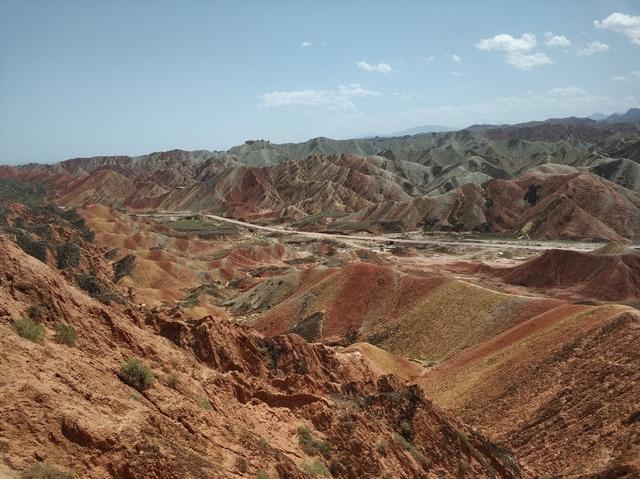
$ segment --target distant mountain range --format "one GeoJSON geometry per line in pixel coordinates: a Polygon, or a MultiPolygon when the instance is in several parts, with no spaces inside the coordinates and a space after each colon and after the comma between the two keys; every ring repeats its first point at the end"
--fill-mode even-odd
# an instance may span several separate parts
{"type": "Polygon", "coordinates": [[[409,136],[426,133],[433,133],[455,131],[459,129],[444,126],[440,125],[425,125],[421,126],[415,127],[395,132],[388,135],[392,137],[409,136]]]}
{"type": "Polygon", "coordinates": [[[356,138],[362,138],[362,139],[379,137],[377,138],[385,138],[417,135],[418,134],[457,131],[459,128],[448,127],[440,125],[424,125],[390,133],[368,133],[360,135],[356,138]]]}
{"type": "Polygon", "coordinates": [[[640,121],[640,109],[636,108],[631,108],[625,113],[614,113],[608,116],[601,113],[595,113],[585,118],[577,117],[555,118],[539,121],[533,121],[514,124],[477,124],[469,126],[465,129],[474,131],[481,130],[504,128],[523,128],[547,124],[584,125],[594,125],[600,123],[616,123],[635,122],[640,121]]]}
{"type": "Polygon", "coordinates": [[[247,219],[277,219],[288,221],[316,215],[327,228],[323,213],[340,214],[344,218],[335,225],[350,223],[369,230],[387,224],[399,229],[427,228],[522,233],[537,237],[592,238],[615,240],[640,236],[640,122],[634,120],[640,110],[632,109],[625,113],[611,115],[602,121],[573,117],[501,126],[479,124],[461,131],[341,140],[319,137],[300,143],[275,144],[264,140],[251,140],[223,152],[173,150],[135,157],[97,157],[68,160],[54,165],[0,168],[0,176],[34,180],[56,192],[55,202],[69,206],[100,203],[136,210],[158,209],[203,211],[247,219]],[[580,218],[578,222],[557,222],[572,217],[580,218]],[[626,223],[617,222],[623,209],[626,223]]]}
{"type": "MultiPolygon", "coordinates": [[[[585,118],[576,117],[560,118],[554,118],[541,121],[534,121],[515,124],[474,124],[464,129],[471,130],[477,130],[501,128],[512,127],[526,127],[533,126],[544,123],[581,123],[588,124],[592,121],[599,122],[611,123],[633,121],[640,121],[640,109],[636,108],[631,108],[625,113],[615,113],[608,115],[597,112],[585,118]]],[[[457,131],[460,129],[439,125],[423,125],[387,134],[379,134],[373,133],[361,135],[357,138],[368,138],[381,137],[386,138],[393,137],[412,136],[420,134],[457,131]]]]}

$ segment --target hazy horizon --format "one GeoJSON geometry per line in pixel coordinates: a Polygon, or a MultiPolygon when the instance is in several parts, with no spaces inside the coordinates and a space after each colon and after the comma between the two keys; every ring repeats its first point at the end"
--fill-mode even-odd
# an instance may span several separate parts
{"type": "Polygon", "coordinates": [[[498,1],[488,5],[469,2],[454,10],[446,3],[404,2],[400,5],[365,2],[322,2],[310,18],[308,2],[129,2],[61,1],[57,2],[0,0],[0,164],[51,163],[70,158],[106,155],[137,155],[166,150],[224,150],[250,139],[263,139],[278,143],[303,141],[320,136],[341,139],[396,132],[428,124],[462,129],[480,123],[500,124],[625,111],[640,104],[640,4],[630,1],[581,1],[521,3],[498,1]]]}

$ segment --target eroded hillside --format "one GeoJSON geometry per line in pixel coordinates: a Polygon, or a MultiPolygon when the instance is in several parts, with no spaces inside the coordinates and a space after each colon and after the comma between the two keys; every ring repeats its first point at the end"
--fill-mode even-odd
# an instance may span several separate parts
{"type": "Polygon", "coordinates": [[[379,374],[359,352],[337,353],[323,345],[311,345],[295,335],[269,339],[243,327],[208,316],[194,321],[176,309],[149,309],[135,305],[109,306],[99,303],[69,283],[58,271],[29,256],[2,234],[0,241],[2,269],[0,294],[2,395],[0,433],[2,437],[3,477],[15,477],[38,462],[70,468],[81,477],[161,478],[210,477],[308,477],[321,473],[339,477],[456,477],[461,470],[475,477],[520,477],[518,465],[510,453],[438,410],[416,387],[403,386],[397,378],[379,374]],[[131,357],[142,361],[137,374],[122,368],[131,357]],[[78,337],[60,336],[60,324],[72,329],[78,337]],[[21,328],[19,319],[34,323],[27,329],[21,328]]]}

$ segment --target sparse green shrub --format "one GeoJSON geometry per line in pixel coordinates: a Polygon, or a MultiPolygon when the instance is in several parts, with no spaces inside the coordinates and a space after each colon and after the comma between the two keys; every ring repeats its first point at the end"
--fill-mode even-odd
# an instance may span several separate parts
{"type": "Polygon", "coordinates": [[[304,426],[300,426],[297,431],[299,443],[304,452],[312,456],[317,456],[321,455],[326,457],[330,457],[330,447],[329,443],[319,438],[314,437],[309,429],[304,426]]]}
{"type": "Polygon", "coordinates": [[[179,381],[176,373],[171,373],[166,376],[165,381],[166,381],[166,385],[171,388],[174,389],[176,388],[179,381]]]}
{"type": "Polygon", "coordinates": [[[61,212],[61,216],[65,219],[70,222],[72,227],[78,231],[84,240],[90,242],[94,241],[95,237],[95,233],[87,226],[85,220],[78,214],[76,209],[74,208],[61,212]]]}
{"type": "Polygon", "coordinates": [[[413,428],[412,424],[408,421],[406,420],[402,420],[398,428],[398,432],[405,438],[410,437],[413,433],[413,428]]]}
{"type": "Polygon", "coordinates": [[[117,255],[119,250],[117,249],[119,248],[113,248],[104,253],[104,257],[107,259],[114,259],[117,255]]]}
{"type": "Polygon", "coordinates": [[[56,253],[57,267],[60,269],[66,269],[70,267],[79,267],[81,257],[80,250],[76,245],[68,243],[60,245],[56,246],[56,253]]]}
{"type": "Polygon", "coordinates": [[[77,338],[77,333],[74,327],[69,325],[66,325],[62,323],[56,323],[54,327],[55,333],[54,340],[59,343],[64,344],[71,347],[75,346],[77,338]]]}
{"type": "Polygon", "coordinates": [[[469,464],[467,460],[463,458],[461,458],[458,463],[458,476],[461,477],[465,477],[469,467],[469,464]]]}
{"type": "Polygon", "coordinates": [[[129,358],[119,371],[118,376],[124,383],[140,391],[143,391],[149,388],[154,382],[154,376],[151,370],[139,360],[135,358],[129,358]]]}
{"type": "Polygon", "coordinates": [[[383,456],[386,456],[388,452],[388,442],[384,439],[380,439],[376,444],[376,448],[377,452],[383,456]]]}
{"type": "Polygon", "coordinates": [[[267,440],[260,436],[258,436],[256,440],[256,442],[260,450],[263,454],[268,454],[272,449],[271,445],[269,444],[267,440]]]}
{"type": "Polygon", "coordinates": [[[129,275],[132,271],[135,265],[135,261],[136,259],[135,255],[130,254],[125,256],[119,260],[113,265],[114,271],[114,277],[113,282],[116,283],[123,277],[129,275]]]}
{"type": "Polygon", "coordinates": [[[329,468],[329,470],[332,475],[341,476],[345,471],[346,473],[346,468],[344,464],[338,459],[335,458],[330,461],[329,468]]]}
{"type": "Polygon", "coordinates": [[[26,253],[40,260],[41,262],[46,263],[48,255],[48,243],[45,241],[41,241],[33,240],[28,234],[21,231],[16,232],[16,244],[26,253]]]}
{"type": "Polygon", "coordinates": [[[236,459],[236,469],[240,472],[245,474],[248,470],[248,463],[246,459],[242,457],[240,457],[236,459]]]}
{"type": "Polygon", "coordinates": [[[46,313],[46,307],[38,303],[35,303],[30,306],[27,312],[27,315],[31,318],[38,321],[41,320],[46,313]]]}
{"type": "Polygon", "coordinates": [[[41,204],[46,191],[43,185],[39,182],[31,182],[20,180],[13,178],[0,178],[0,198],[5,198],[12,201],[29,205],[37,205],[41,204]]]}
{"type": "Polygon", "coordinates": [[[342,424],[349,425],[353,424],[353,419],[352,414],[348,411],[341,411],[337,416],[338,421],[342,423],[342,424]]]}
{"type": "Polygon", "coordinates": [[[203,397],[199,399],[198,400],[198,405],[203,409],[207,410],[211,410],[212,408],[212,406],[210,402],[207,397],[203,397]]]}
{"type": "Polygon", "coordinates": [[[18,334],[22,337],[38,344],[42,344],[44,337],[44,327],[39,323],[30,317],[26,316],[19,319],[14,322],[14,325],[18,334]]]}
{"type": "Polygon", "coordinates": [[[78,286],[85,291],[92,297],[107,305],[110,305],[112,301],[123,304],[124,300],[120,294],[114,291],[112,291],[97,277],[91,274],[83,272],[76,276],[78,286]]]}
{"type": "Polygon", "coordinates": [[[27,470],[21,474],[22,479],[75,479],[75,473],[44,463],[39,462],[34,464],[27,470]]]}
{"type": "Polygon", "coordinates": [[[331,477],[330,473],[326,466],[320,461],[316,461],[312,463],[302,463],[301,468],[310,475],[314,477],[320,476],[327,477],[331,477]]]}
{"type": "Polygon", "coordinates": [[[412,457],[419,463],[424,466],[431,466],[431,461],[409,441],[399,434],[394,434],[394,438],[398,444],[411,454],[412,457]]]}
{"type": "Polygon", "coordinates": [[[256,472],[256,479],[269,479],[269,477],[267,473],[263,470],[261,469],[256,472]]]}

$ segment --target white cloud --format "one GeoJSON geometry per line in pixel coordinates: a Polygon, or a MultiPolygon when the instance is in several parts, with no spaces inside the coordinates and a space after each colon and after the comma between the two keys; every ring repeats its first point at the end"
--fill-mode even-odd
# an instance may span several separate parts
{"type": "Polygon", "coordinates": [[[383,62],[376,64],[370,64],[365,61],[360,61],[356,63],[358,67],[366,71],[387,74],[395,71],[388,63],[383,62]]]}
{"type": "Polygon", "coordinates": [[[631,81],[631,79],[623,75],[615,75],[617,76],[613,76],[612,78],[614,81],[625,82],[631,81]]]}
{"type": "Polygon", "coordinates": [[[566,37],[562,35],[555,35],[551,32],[546,32],[545,35],[546,39],[544,42],[545,45],[550,46],[570,46],[571,44],[570,40],[566,37]]]}
{"type": "Polygon", "coordinates": [[[336,90],[316,90],[312,89],[293,91],[277,91],[265,93],[258,96],[262,106],[271,107],[327,107],[338,110],[355,110],[355,106],[354,99],[382,95],[382,93],[365,89],[358,83],[351,83],[351,84],[339,86],[336,90]]]}
{"type": "Polygon", "coordinates": [[[454,76],[457,76],[458,77],[462,75],[460,72],[456,71],[450,71],[450,74],[454,76]]]}
{"type": "Polygon", "coordinates": [[[490,51],[501,52],[505,54],[505,62],[521,70],[529,70],[535,67],[553,63],[547,55],[539,52],[535,53],[530,53],[537,45],[535,34],[525,33],[520,38],[516,38],[508,34],[500,34],[488,39],[483,39],[476,43],[476,48],[485,51],[490,51]]]}
{"type": "Polygon", "coordinates": [[[515,38],[508,34],[498,34],[491,38],[481,40],[476,44],[476,48],[487,51],[494,51],[515,52],[528,51],[536,47],[537,44],[535,35],[529,33],[525,33],[519,38],[515,38]]]}
{"type": "Polygon", "coordinates": [[[435,56],[432,55],[428,57],[427,56],[426,61],[430,63],[431,62],[435,61],[435,56]]]}
{"type": "Polygon", "coordinates": [[[604,52],[610,50],[609,46],[599,41],[593,41],[588,44],[587,47],[578,51],[578,55],[583,56],[590,56],[596,53],[604,52]]]}
{"type": "Polygon", "coordinates": [[[585,90],[579,87],[568,86],[570,87],[558,87],[551,89],[548,93],[553,96],[561,96],[565,97],[570,96],[582,95],[587,94],[585,90]]]}
{"type": "Polygon", "coordinates": [[[457,63],[460,63],[461,61],[461,57],[460,57],[456,54],[451,54],[446,56],[451,59],[453,61],[457,63]]]}
{"type": "Polygon", "coordinates": [[[305,48],[312,46],[312,43],[309,41],[304,41],[300,43],[300,47],[305,48]]]}
{"type": "Polygon", "coordinates": [[[635,45],[640,45],[640,16],[633,16],[617,12],[611,14],[606,18],[601,21],[594,21],[594,26],[599,29],[611,30],[626,35],[635,45]]]}
{"type": "Polygon", "coordinates": [[[543,53],[533,53],[535,54],[521,55],[511,55],[507,57],[506,61],[510,64],[519,69],[527,71],[535,67],[553,63],[551,59],[547,55],[543,53]]]}

